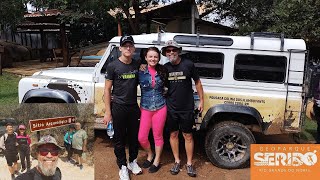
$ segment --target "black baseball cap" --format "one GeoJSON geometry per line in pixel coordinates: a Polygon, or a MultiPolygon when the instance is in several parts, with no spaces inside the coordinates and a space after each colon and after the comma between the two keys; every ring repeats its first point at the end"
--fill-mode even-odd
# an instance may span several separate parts
{"type": "Polygon", "coordinates": [[[8,126],[13,126],[13,124],[9,122],[9,123],[6,124],[6,128],[8,126]]]}
{"type": "Polygon", "coordinates": [[[121,37],[120,42],[120,46],[123,46],[124,43],[129,42],[133,44],[134,44],[134,41],[132,36],[128,35],[125,35],[121,37]]]}

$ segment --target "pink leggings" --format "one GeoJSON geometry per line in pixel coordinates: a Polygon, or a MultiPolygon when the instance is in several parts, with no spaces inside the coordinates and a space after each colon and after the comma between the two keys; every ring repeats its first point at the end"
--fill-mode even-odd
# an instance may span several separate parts
{"type": "Polygon", "coordinates": [[[139,130],[138,139],[140,143],[143,148],[148,148],[150,147],[150,143],[148,139],[149,132],[152,127],[154,140],[156,146],[163,146],[164,142],[163,137],[163,129],[165,124],[167,112],[167,107],[165,106],[155,111],[151,111],[140,108],[141,110],[140,126],[139,130]]]}

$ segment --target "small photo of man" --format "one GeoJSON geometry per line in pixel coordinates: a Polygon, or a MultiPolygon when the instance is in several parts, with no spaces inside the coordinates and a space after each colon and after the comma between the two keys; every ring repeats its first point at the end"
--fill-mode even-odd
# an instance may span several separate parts
{"type": "Polygon", "coordinates": [[[61,171],[58,166],[57,168],[58,162],[58,158],[59,152],[60,154],[63,149],[63,148],[57,144],[57,142],[55,138],[49,135],[46,135],[41,138],[39,142],[33,144],[31,148],[33,152],[34,158],[36,158],[38,162],[37,166],[26,172],[16,177],[16,180],[23,180],[44,179],[61,180],[62,174],[61,176],[61,171]]]}

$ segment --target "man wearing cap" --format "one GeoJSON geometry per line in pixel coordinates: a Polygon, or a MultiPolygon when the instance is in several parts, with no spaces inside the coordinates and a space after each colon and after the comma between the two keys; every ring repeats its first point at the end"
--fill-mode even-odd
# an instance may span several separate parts
{"type": "Polygon", "coordinates": [[[128,169],[132,171],[133,174],[141,174],[142,171],[138,164],[136,159],[138,154],[138,136],[140,111],[137,100],[138,70],[140,63],[131,59],[135,50],[133,36],[122,36],[120,40],[120,45],[119,49],[121,52],[121,56],[108,64],[105,79],[106,77],[105,86],[105,110],[104,123],[108,124],[112,119],[114,131],[113,142],[114,140],[114,152],[117,158],[117,163],[120,170],[119,173],[120,179],[129,179],[128,169]],[[125,153],[126,138],[129,138],[129,163],[127,163],[126,152],[125,153]],[[111,93],[113,98],[111,103],[111,93]]]}
{"type": "Polygon", "coordinates": [[[72,142],[72,146],[73,152],[76,156],[76,165],[78,165],[82,171],[83,167],[83,163],[82,165],[83,160],[82,155],[83,157],[83,153],[87,151],[87,138],[88,138],[87,134],[85,130],[81,129],[81,125],[78,121],[75,125],[76,132],[73,135],[72,142]]]}
{"type": "Polygon", "coordinates": [[[186,163],[187,174],[192,177],[196,176],[195,170],[192,164],[193,153],[194,149],[194,142],[192,132],[192,128],[194,124],[194,102],[192,84],[192,79],[194,80],[196,89],[200,99],[200,102],[197,108],[198,108],[199,112],[203,112],[203,90],[201,82],[197,71],[192,61],[181,57],[179,55],[182,49],[174,40],[168,40],[162,50],[162,54],[168,58],[169,62],[164,65],[167,69],[169,74],[168,80],[167,105],[168,110],[167,115],[167,127],[170,133],[170,143],[172,151],[174,156],[175,162],[173,166],[170,171],[173,175],[179,174],[180,168],[179,145],[178,133],[179,135],[179,129],[181,130],[185,141],[185,146],[187,157],[187,165],[186,163]]]}
{"type": "Polygon", "coordinates": [[[18,153],[17,144],[18,146],[17,141],[16,134],[13,129],[13,125],[9,123],[7,124],[6,125],[6,132],[0,139],[0,149],[1,147],[4,151],[4,154],[6,159],[9,171],[11,174],[11,178],[13,179],[15,178],[15,174],[19,175],[17,168],[18,153]]]}
{"type": "Polygon", "coordinates": [[[58,160],[58,156],[62,149],[57,143],[57,141],[52,136],[48,135],[46,135],[41,138],[39,142],[36,143],[31,146],[31,149],[33,153],[31,153],[38,161],[38,165],[30,170],[16,177],[16,180],[61,180],[61,172],[59,168],[57,166],[58,160]]]}

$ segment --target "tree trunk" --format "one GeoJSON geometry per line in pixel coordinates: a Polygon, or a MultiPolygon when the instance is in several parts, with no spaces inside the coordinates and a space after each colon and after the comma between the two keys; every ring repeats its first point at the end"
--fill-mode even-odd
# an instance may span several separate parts
{"type": "Polygon", "coordinates": [[[118,29],[118,36],[122,36],[122,31],[120,19],[117,19],[118,29]]]}
{"type": "MultiPolygon", "coordinates": [[[[129,6],[125,7],[122,3],[121,8],[124,12],[127,17],[127,19],[131,28],[131,29],[134,35],[135,34],[139,34],[139,31],[137,27],[138,22],[136,21],[134,22],[129,11],[129,6]]],[[[137,18],[137,16],[134,17],[137,18]]]]}
{"type": "MultiPolygon", "coordinates": [[[[45,56],[47,49],[47,47],[45,34],[42,28],[41,27],[40,32],[41,43],[40,54],[40,62],[45,62],[46,58],[46,54],[45,56]]],[[[22,40],[22,34],[21,36],[21,42],[22,40]]]]}
{"type": "Polygon", "coordinates": [[[2,59],[2,54],[4,54],[4,46],[0,46],[0,75],[2,75],[2,60],[1,57],[2,59]]]}
{"type": "Polygon", "coordinates": [[[148,16],[146,19],[147,27],[146,33],[149,33],[147,34],[151,33],[151,20],[148,16]]]}
{"type": "Polygon", "coordinates": [[[134,10],[135,15],[134,24],[134,28],[135,28],[137,32],[137,33],[135,34],[140,33],[139,25],[140,23],[141,15],[139,5],[139,1],[137,0],[133,0],[132,6],[134,10]]]}
{"type": "Polygon", "coordinates": [[[68,52],[67,39],[65,25],[64,23],[60,25],[60,29],[61,41],[62,45],[63,61],[63,66],[67,66],[71,64],[70,63],[68,57],[68,52]]]}

